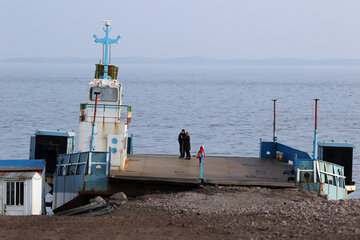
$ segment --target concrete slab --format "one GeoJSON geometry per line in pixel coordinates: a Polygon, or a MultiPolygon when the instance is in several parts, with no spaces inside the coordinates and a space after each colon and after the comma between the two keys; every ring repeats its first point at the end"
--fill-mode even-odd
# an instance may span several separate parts
{"type": "MultiPolygon", "coordinates": [[[[282,174],[284,169],[289,169],[291,166],[272,159],[247,158],[241,157],[218,157],[210,156],[205,158],[204,169],[204,178],[205,182],[214,184],[229,185],[259,186],[280,187],[294,187],[294,183],[287,183],[287,176],[282,174]]],[[[199,180],[200,169],[198,159],[194,157],[190,160],[180,159],[176,156],[170,155],[134,154],[129,156],[126,168],[122,171],[111,171],[111,178],[141,181],[155,181],[164,182],[198,184],[199,180]]]]}

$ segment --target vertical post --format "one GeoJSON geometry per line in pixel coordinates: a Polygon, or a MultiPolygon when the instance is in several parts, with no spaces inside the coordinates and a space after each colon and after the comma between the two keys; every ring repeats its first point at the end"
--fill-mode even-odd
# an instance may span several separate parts
{"type": "Polygon", "coordinates": [[[274,108],[274,115],[273,119],[274,117],[273,124],[273,142],[275,143],[277,141],[276,130],[276,103],[277,99],[273,99],[272,102],[273,100],[274,108]]]}
{"type": "Polygon", "coordinates": [[[317,99],[314,99],[315,103],[315,127],[314,132],[313,149],[313,165],[314,173],[313,171],[314,177],[314,181],[316,184],[317,180],[317,175],[318,171],[317,166],[318,166],[317,157],[317,137],[318,133],[317,128],[317,111],[318,103],[319,99],[315,98],[317,99]]]}
{"type": "Polygon", "coordinates": [[[315,103],[315,126],[314,133],[313,150],[313,159],[316,160],[317,160],[317,136],[318,132],[317,127],[317,113],[318,103],[319,99],[314,99],[315,103]]]}
{"type": "Polygon", "coordinates": [[[203,181],[203,173],[204,159],[204,152],[202,152],[201,159],[200,174],[199,179],[200,177],[200,181],[203,181]]]}
{"type": "Polygon", "coordinates": [[[111,157],[111,147],[109,147],[109,152],[107,153],[106,162],[106,175],[108,176],[110,171],[111,157]]]}
{"type": "Polygon", "coordinates": [[[90,152],[94,151],[93,150],[94,140],[95,127],[96,115],[97,109],[98,95],[101,93],[99,92],[94,92],[96,96],[95,104],[94,117],[92,127],[91,139],[90,146],[90,152]]]}
{"type": "Polygon", "coordinates": [[[88,157],[88,175],[91,175],[91,171],[92,161],[92,152],[87,153],[89,154],[88,157]]]}
{"type": "Polygon", "coordinates": [[[105,34],[106,32],[105,40],[105,44],[104,42],[105,48],[104,65],[104,73],[103,78],[106,79],[108,78],[108,54],[109,40],[108,35],[109,31],[109,27],[110,23],[106,22],[105,25],[105,34]]]}
{"type": "Polygon", "coordinates": [[[277,144],[276,127],[276,103],[277,99],[273,99],[272,102],[273,100],[274,108],[273,125],[273,148],[275,159],[276,157],[277,144]]]}
{"type": "Polygon", "coordinates": [[[72,138],[72,146],[71,153],[74,153],[75,147],[75,134],[72,138]]]}

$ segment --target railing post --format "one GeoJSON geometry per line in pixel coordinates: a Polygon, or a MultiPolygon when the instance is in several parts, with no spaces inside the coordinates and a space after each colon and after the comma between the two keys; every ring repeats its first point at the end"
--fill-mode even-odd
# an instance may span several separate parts
{"type": "Polygon", "coordinates": [[[201,163],[200,170],[200,174],[199,178],[202,183],[203,179],[203,173],[204,159],[204,152],[202,152],[201,157],[201,163]]]}
{"type": "Polygon", "coordinates": [[[299,164],[300,160],[298,159],[296,159],[296,182],[297,184],[300,182],[301,176],[300,178],[301,173],[299,168],[299,164]]]}

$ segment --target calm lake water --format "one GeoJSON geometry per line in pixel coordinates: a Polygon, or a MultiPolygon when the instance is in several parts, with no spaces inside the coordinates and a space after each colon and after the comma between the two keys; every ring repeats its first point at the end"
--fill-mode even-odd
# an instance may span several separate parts
{"type": "MultiPolygon", "coordinates": [[[[310,67],[266,66],[212,65],[139,65],[119,65],[119,80],[123,85],[123,103],[132,106],[132,120],[130,131],[134,137],[134,153],[178,154],[177,136],[182,127],[191,133],[192,153],[196,153],[200,145],[204,145],[207,155],[240,156],[258,157],[259,139],[272,140],[273,103],[272,99],[277,98],[277,127],[278,141],[311,154],[312,148],[314,121],[314,98],[320,98],[318,115],[319,141],[346,141],[360,147],[360,67],[310,67]]],[[[2,64],[0,66],[0,79],[1,83],[0,112],[0,159],[28,158],[30,137],[36,129],[57,130],[78,130],[79,104],[86,101],[88,94],[87,84],[93,78],[95,66],[90,64],[2,64]]],[[[360,152],[355,148],[353,179],[360,183],[360,152]]],[[[358,192],[352,196],[360,197],[358,192]]]]}

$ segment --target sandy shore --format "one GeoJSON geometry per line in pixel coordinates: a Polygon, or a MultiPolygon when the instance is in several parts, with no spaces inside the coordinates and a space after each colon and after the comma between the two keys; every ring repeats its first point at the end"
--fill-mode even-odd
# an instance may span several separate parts
{"type": "Polygon", "coordinates": [[[0,216],[0,239],[75,239],[79,240],[84,239],[287,239],[291,238],[298,239],[360,239],[360,199],[354,199],[343,201],[329,201],[308,192],[294,189],[278,189],[231,187],[206,187],[196,190],[174,193],[159,193],[131,198],[109,215],[97,217],[75,217],[41,216],[16,217],[0,216]]]}

